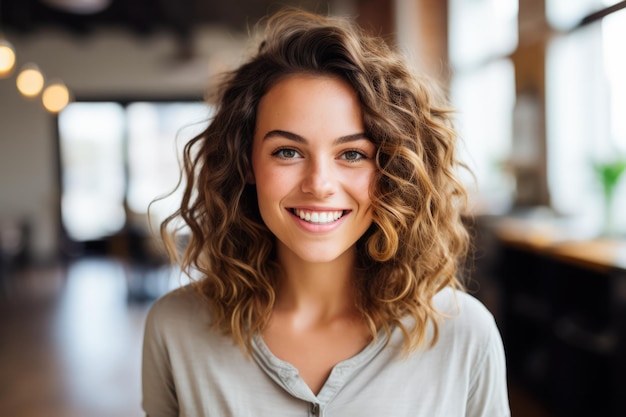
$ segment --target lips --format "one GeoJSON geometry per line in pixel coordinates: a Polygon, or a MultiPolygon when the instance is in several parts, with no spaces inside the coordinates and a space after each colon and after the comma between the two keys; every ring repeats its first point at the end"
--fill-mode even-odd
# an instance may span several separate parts
{"type": "Polygon", "coordinates": [[[334,211],[322,211],[306,210],[294,208],[290,211],[302,220],[314,224],[328,224],[334,222],[338,220],[344,215],[345,211],[340,210],[334,211]]]}

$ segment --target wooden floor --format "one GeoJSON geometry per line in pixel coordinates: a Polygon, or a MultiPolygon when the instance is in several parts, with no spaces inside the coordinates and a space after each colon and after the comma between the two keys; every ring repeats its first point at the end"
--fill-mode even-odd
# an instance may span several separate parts
{"type": "MultiPolygon", "coordinates": [[[[145,293],[153,297],[179,285],[178,278],[168,271],[160,271],[143,282],[146,272],[128,268],[117,260],[90,258],[75,261],[64,267],[26,268],[2,283],[0,297],[0,416],[17,417],[142,417],[140,387],[141,345],[144,321],[151,303],[150,298],[140,301],[129,298],[129,287],[132,294],[145,293]],[[150,288],[138,288],[138,283],[150,283],[150,288]]],[[[513,417],[551,417],[528,395],[517,387],[510,386],[513,417]]]]}
{"type": "Polygon", "coordinates": [[[4,281],[2,298],[0,302],[0,416],[23,417],[136,417],[143,415],[140,405],[140,383],[141,344],[144,321],[151,301],[128,301],[128,278],[136,274],[119,262],[101,259],[83,259],[64,267],[26,269],[4,281]]]}

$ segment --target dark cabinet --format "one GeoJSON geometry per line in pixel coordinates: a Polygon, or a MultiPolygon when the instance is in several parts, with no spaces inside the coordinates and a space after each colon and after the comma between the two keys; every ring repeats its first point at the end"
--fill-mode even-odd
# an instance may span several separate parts
{"type": "Polygon", "coordinates": [[[496,272],[501,290],[501,316],[503,337],[507,354],[509,375],[530,390],[556,415],[569,417],[594,415],[611,416],[626,416],[626,369],[625,365],[626,347],[626,270],[617,258],[619,251],[626,250],[626,242],[582,241],[541,245],[534,245],[524,241],[514,241],[509,238],[500,241],[496,272]],[[605,251],[616,251],[614,257],[605,251]]]}

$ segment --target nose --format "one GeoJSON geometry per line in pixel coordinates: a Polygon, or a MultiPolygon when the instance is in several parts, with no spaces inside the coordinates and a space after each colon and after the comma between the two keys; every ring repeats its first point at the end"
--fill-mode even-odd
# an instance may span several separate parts
{"type": "Polygon", "coordinates": [[[337,187],[337,179],[332,162],[319,159],[315,160],[312,160],[308,166],[301,184],[301,188],[304,193],[311,194],[318,198],[325,198],[335,194],[337,187]]]}

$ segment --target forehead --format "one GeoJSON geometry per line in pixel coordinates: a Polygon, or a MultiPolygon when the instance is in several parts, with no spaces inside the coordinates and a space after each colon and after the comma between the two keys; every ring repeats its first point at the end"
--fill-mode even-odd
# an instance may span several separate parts
{"type": "Polygon", "coordinates": [[[274,83],[262,97],[260,102],[271,100],[278,97],[295,97],[304,92],[310,98],[312,92],[317,97],[327,97],[329,101],[335,99],[340,96],[348,97],[360,106],[355,90],[347,81],[338,76],[320,74],[296,73],[284,76],[274,83]]]}
{"type": "Polygon", "coordinates": [[[293,131],[306,137],[308,134],[319,135],[331,135],[342,136],[363,131],[362,110],[356,93],[350,84],[338,77],[320,75],[300,74],[294,74],[282,79],[272,86],[262,98],[257,109],[256,133],[263,133],[259,130],[278,129],[293,131]]]}

